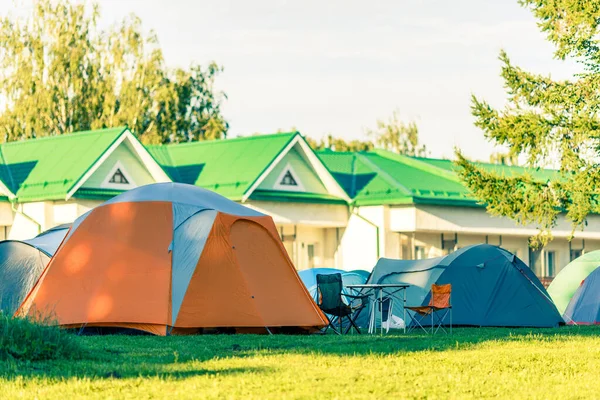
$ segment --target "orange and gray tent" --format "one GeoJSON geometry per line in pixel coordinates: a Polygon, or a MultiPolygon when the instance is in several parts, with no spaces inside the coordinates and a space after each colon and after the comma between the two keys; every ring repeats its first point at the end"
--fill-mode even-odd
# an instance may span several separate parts
{"type": "Polygon", "coordinates": [[[279,238],[275,225],[270,217],[231,201],[215,193],[190,185],[171,183],[160,183],[140,187],[122,194],[99,206],[76,220],[66,239],[19,310],[19,314],[55,321],[62,327],[107,327],[136,329],[161,335],[195,333],[217,328],[238,332],[289,331],[293,329],[313,330],[327,325],[326,318],[318,308],[301,281],[279,238]]]}
{"type": "Polygon", "coordinates": [[[13,315],[27,295],[31,290],[68,232],[71,224],[65,224],[50,229],[31,239],[23,240],[8,240],[0,241],[0,312],[9,315],[13,315]]]}

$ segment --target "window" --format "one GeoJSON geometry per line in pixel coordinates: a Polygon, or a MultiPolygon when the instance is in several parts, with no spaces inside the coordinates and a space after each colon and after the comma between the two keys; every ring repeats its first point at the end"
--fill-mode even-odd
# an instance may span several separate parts
{"type": "Polygon", "coordinates": [[[420,259],[425,259],[426,257],[426,250],[424,246],[415,246],[415,259],[419,260],[420,259]]]}
{"type": "Polygon", "coordinates": [[[110,178],[109,183],[122,184],[129,184],[129,182],[124,175],[120,169],[117,169],[114,173],[112,177],[110,178]]]}
{"type": "Polygon", "coordinates": [[[538,277],[543,277],[544,275],[542,269],[542,263],[541,250],[534,250],[530,248],[529,251],[529,266],[538,277]]]}
{"type": "Polygon", "coordinates": [[[555,251],[546,251],[545,254],[545,276],[548,277],[554,277],[556,269],[555,270],[556,255],[555,251]]]}
{"type": "Polygon", "coordinates": [[[10,226],[0,226],[0,240],[6,240],[8,239],[8,235],[10,230],[10,226]]]}
{"type": "Polygon", "coordinates": [[[445,253],[448,254],[449,254],[455,251],[457,243],[456,240],[452,239],[453,240],[443,240],[442,243],[442,247],[445,253]]]}
{"type": "Polygon", "coordinates": [[[315,247],[314,244],[308,244],[307,246],[308,264],[308,268],[312,268],[316,267],[314,265],[315,247]]]}
{"type": "Polygon", "coordinates": [[[456,233],[449,235],[445,235],[442,232],[441,237],[441,248],[443,253],[445,254],[449,254],[457,250],[458,238],[458,237],[457,233],[456,233]]]}
{"type": "Polygon", "coordinates": [[[583,255],[583,250],[581,249],[571,249],[570,252],[570,261],[572,261],[579,257],[583,255]]]}
{"type": "Polygon", "coordinates": [[[280,183],[280,185],[291,186],[298,186],[297,182],[296,181],[292,175],[291,171],[288,170],[283,177],[280,183]]]}

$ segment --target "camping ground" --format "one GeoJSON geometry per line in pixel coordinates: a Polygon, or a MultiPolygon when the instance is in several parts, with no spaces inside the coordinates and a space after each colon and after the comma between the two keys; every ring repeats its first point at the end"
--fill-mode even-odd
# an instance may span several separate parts
{"type": "Polygon", "coordinates": [[[554,329],[457,328],[452,335],[427,336],[423,334],[351,335],[341,337],[334,335],[291,336],[213,335],[178,337],[130,336],[76,336],[83,352],[74,359],[37,362],[0,362],[0,388],[3,398],[163,398],[395,398],[399,395],[409,398],[437,397],[466,398],[498,397],[503,398],[591,398],[597,396],[597,374],[600,369],[600,327],[562,327],[554,329]]]}

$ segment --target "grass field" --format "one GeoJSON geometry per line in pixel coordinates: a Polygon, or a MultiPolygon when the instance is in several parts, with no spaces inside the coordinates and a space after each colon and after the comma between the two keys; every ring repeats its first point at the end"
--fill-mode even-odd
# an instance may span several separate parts
{"type": "Polygon", "coordinates": [[[595,327],[566,327],[558,329],[535,330],[525,329],[456,329],[452,336],[396,335],[372,336],[253,336],[235,335],[176,337],[127,336],[85,336],[76,338],[84,349],[84,355],[75,360],[32,362],[1,362],[0,367],[0,398],[137,398],[313,398],[378,398],[395,399],[400,395],[410,398],[473,398],[490,397],[513,398],[594,398],[598,396],[600,364],[600,329],[595,327]]]}

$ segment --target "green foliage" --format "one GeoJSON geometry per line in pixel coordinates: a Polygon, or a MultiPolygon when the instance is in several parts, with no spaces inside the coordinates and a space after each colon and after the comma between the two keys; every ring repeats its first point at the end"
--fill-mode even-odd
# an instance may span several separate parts
{"type": "Polygon", "coordinates": [[[372,137],[376,146],[396,153],[411,156],[426,156],[427,153],[425,145],[419,145],[418,128],[415,122],[404,123],[400,119],[398,111],[394,111],[391,117],[388,121],[382,120],[377,120],[377,128],[373,130],[368,130],[367,134],[372,137]]]}
{"type": "Polygon", "coordinates": [[[478,200],[487,205],[492,214],[510,217],[521,223],[536,223],[540,232],[531,241],[533,246],[546,245],[552,238],[551,231],[562,212],[572,223],[574,231],[585,226],[587,214],[600,212],[598,201],[600,178],[598,166],[600,143],[600,121],[597,116],[600,111],[600,55],[598,44],[598,23],[600,15],[600,0],[584,2],[569,0],[521,0],[521,4],[529,8],[539,20],[539,26],[556,48],[555,56],[561,59],[572,58],[584,65],[586,71],[570,80],[555,81],[548,77],[527,72],[512,64],[507,54],[501,51],[502,75],[507,90],[509,103],[503,110],[496,109],[486,102],[475,97],[472,100],[472,113],[476,119],[475,125],[483,130],[487,139],[509,149],[508,157],[513,158],[523,155],[529,167],[536,168],[551,166],[558,169],[555,177],[544,182],[532,180],[529,176],[509,177],[480,169],[459,155],[460,175],[478,200]]]}
{"type": "Polygon", "coordinates": [[[412,156],[426,156],[427,152],[425,146],[419,144],[418,131],[418,127],[414,121],[407,123],[402,122],[397,111],[395,111],[389,121],[381,120],[377,120],[377,129],[367,130],[367,135],[372,139],[367,141],[357,140],[347,141],[341,138],[328,134],[325,138],[318,141],[311,138],[306,139],[313,149],[318,150],[329,149],[337,151],[368,151],[376,147],[384,149],[400,154],[412,156]]]}
{"type": "Polygon", "coordinates": [[[493,164],[498,164],[503,165],[514,166],[518,165],[518,159],[516,155],[512,155],[500,152],[495,152],[490,155],[490,157],[489,162],[493,164]]]}
{"type": "Polygon", "coordinates": [[[374,145],[372,142],[368,141],[355,140],[347,141],[341,138],[328,134],[327,136],[319,141],[308,137],[306,139],[311,147],[315,150],[321,150],[328,149],[332,150],[345,152],[360,151],[368,151],[373,149],[374,145]]]}
{"type": "Polygon", "coordinates": [[[37,323],[25,318],[13,318],[0,313],[0,360],[10,360],[31,361],[48,360],[62,358],[67,358],[72,359],[82,355],[82,351],[79,345],[75,340],[73,335],[55,326],[51,326],[43,323],[37,323]]]}
{"type": "Polygon", "coordinates": [[[225,95],[214,90],[214,80],[223,69],[212,62],[206,69],[194,65],[190,70],[170,70],[165,67],[162,51],[154,34],[144,35],[139,17],[131,16],[106,31],[98,30],[99,7],[95,5],[90,9],[82,3],[72,3],[68,0],[36,0],[32,14],[25,20],[8,16],[0,19],[0,99],[0,136],[7,141],[62,134],[85,130],[127,125],[147,143],[162,143],[219,138],[226,135],[228,125],[220,113],[220,106],[225,95]]]}
{"type": "Polygon", "coordinates": [[[600,366],[600,329],[596,327],[564,327],[556,329],[513,329],[469,328],[455,329],[452,335],[397,334],[379,335],[320,335],[300,336],[278,335],[207,335],[176,337],[126,336],[84,336],[74,338],[86,351],[87,357],[74,360],[56,360],[10,365],[0,362],[0,384],[3,398],[35,398],[54,399],[77,398],[153,398],[204,399],[239,398],[250,399],[323,398],[356,399],[401,397],[410,398],[597,398],[597,371],[600,366]]]}

